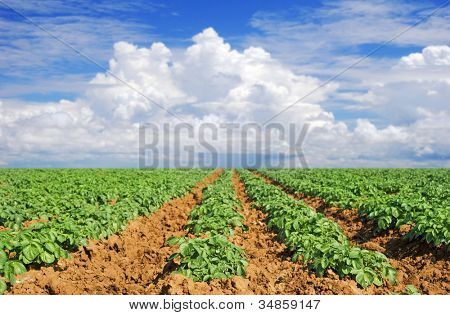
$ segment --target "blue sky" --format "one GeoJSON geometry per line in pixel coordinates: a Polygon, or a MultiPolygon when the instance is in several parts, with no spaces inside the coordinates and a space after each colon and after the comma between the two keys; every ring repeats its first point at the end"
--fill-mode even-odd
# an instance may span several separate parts
{"type": "MultiPolygon", "coordinates": [[[[160,42],[170,49],[174,63],[184,64],[179,57],[193,45],[192,37],[211,27],[222,40],[240,53],[251,47],[261,47],[279,65],[297,77],[305,76],[322,82],[348,66],[443,3],[443,1],[236,1],[166,1],[162,2],[136,1],[42,1],[0,0],[0,101],[18,117],[28,111],[31,105],[51,108],[62,100],[89,104],[95,115],[101,111],[90,97],[90,82],[96,74],[105,72],[49,37],[2,4],[6,3],[107,68],[116,51],[115,43],[124,42],[148,49],[154,42],[160,42]]],[[[332,117],[333,128],[342,123],[354,137],[366,121],[376,128],[376,137],[389,134],[394,128],[400,142],[405,140],[400,134],[409,133],[408,128],[420,128],[431,119],[447,114],[448,106],[445,102],[448,90],[449,68],[445,65],[449,40],[448,5],[417,27],[401,36],[353,69],[336,79],[329,91],[322,91],[310,101],[322,111],[314,115],[332,117]],[[414,54],[422,54],[425,65],[414,66],[414,54]]],[[[416,145],[376,157],[378,161],[391,165],[420,162],[425,165],[446,165],[449,155],[444,145],[426,133],[416,145]]],[[[23,148],[30,155],[24,159],[5,158],[4,165],[59,165],[97,165],[98,157],[91,151],[73,160],[61,157],[64,152],[42,150],[37,143],[32,145],[23,139],[23,148]]],[[[1,137],[6,139],[0,149],[14,156],[11,144],[17,134],[10,120],[5,120],[1,137]]],[[[184,109],[178,109],[184,114],[197,115],[201,120],[216,112],[197,110],[204,105],[186,103],[184,109]],[[198,108],[189,113],[188,108],[198,108]]],[[[346,144],[353,154],[344,161],[371,154],[346,144]]],[[[108,165],[130,165],[133,163],[112,159],[108,165]]],[[[328,161],[336,161],[336,156],[323,157],[324,166],[328,161]]],[[[383,150],[396,150],[381,143],[376,143],[383,150]]],[[[190,95],[200,100],[205,95],[190,95]]],[[[213,94],[217,102],[226,102],[213,94]]],[[[184,86],[176,86],[187,94],[184,86]]],[[[256,119],[251,112],[247,119],[256,119]]],[[[94,117],[102,122],[106,117],[94,117]]],[[[441,135],[449,130],[437,130],[441,135]]],[[[172,77],[176,85],[179,79],[172,77]]],[[[235,72],[230,77],[241,75],[235,72]]],[[[133,119],[130,124],[139,122],[133,119]]]]}
{"type": "MultiPolygon", "coordinates": [[[[201,30],[212,26],[228,41],[238,47],[243,47],[243,40],[246,35],[262,33],[257,29],[251,26],[251,18],[256,12],[278,10],[300,6],[298,1],[285,1],[281,4],[277,2],[235,1],[217,2],[212,5],[210,1],[165,1],[160,3],[139,0],[133,2],[133,6],[122,5],[123,1],[82,1],[83,9],[79,6],[80,1],[65,1],[65,3],[56,5],[50,1],[38,11],[31,5],[25,5],[26,1],[4,1],[32,19],[47,21],[59,17],[74,17],[85,16],[99,20],[131,23],[126,27],[128,32],[141,35],[133,38],[133,43],[147,47],[153,40],[162,40],[169,45],[178,46],[187,46],[192,36],[201,30]],[[101,10],[98,3],[111,5],[109,10],[101,10]],[[80,10],[73,10],[77,6],[80,10]]],[[[28,66],[16,73],[15,65],[9,63],[0,74],[0,82],[8,83],[27,84],[35,77],[75,74],[92,75],[99,71],[97,67],[75,55],[70,60],[70,64],[66,64],[66,59],[60,55],[49,58],[43,66],[28,66]]],[[[18,97],[31,101],[59,100],[62,96],[73,100],[78,93],[62,93],[55,90],[50,93],[12,94],[7,97],[18,97]]],[[[94,59],[106,67],[112,46],[117,39],[111,37],[103,43],[102,49],[106,54],[94,59]]],[[[23,23],[24,19],[4,6],[0,6],[0,17],[5,21],[13,21],[23,23]]],[[[6,39],[30,39],[28,34],[14,34],[6,39]]],[[[313,7],[318,5],[316,1],[303,1],[300,5],[304,6],[313,7]]],[[[74,46],[81,49],[86,48],[74,41],[74,46]]],[[[64,55],[73,55],[73,52],[63,50],[64,55]]],[[[98,35],[108,37],[108,29],[104,29],[106,33],[98,35]]]]}
{"type": "MultiPolygon", "coordinates": [[[[57,18],[66,18],[61,24],[74,22],[74,28],[77,23],[83,23],[82,17],[101,21],[126,24],[123,31],[126,41],[131,37],[133,43],[142,46],[148,46],[152,41],[161,40],[168,45],[175,47],[184,47],[190,44],[190,38],[201,30],[211,26],[228,42],[237,48],[245,48],[249,36],[264,36],[266,31],[254,25],[254,18],[262,14],[280,15],[276,19],[310,22],[320,24],[336,18],[334,17],[314,17],[313,12],[327,8],[332,1],[236,1],[216,2],[212,6],[210,1],[166,1],[162,2],[132,1],[133,5],[118,1],[42,1],[38,7],[34,6],[32,1],[3,1],[15,8],[37,22],[44,21],[43,25],[57,18]]],[[[89,77],[100,70],[94,65],[66,49],[62,48],[60,54],[45,56],[45,64],[20,66],[24,61],[18,58],[17,63],[9,61],[1,65],[0,82],[4,84],[29,84],[35,79],[73,75],[79,75],[83,78],[89,77]]],[[[63,97],[74,99],[79,93],[53,90],[49,92],[13,93],[6,96],[31,101],[55,101],[63,97]]],[[[118,38],[108,33],[108,28],[95,30],[96,36],[105,38],[98,49],[103,53],[98,52],[91,57],[106,67],[113,44],[118,38]]],[[[424,45],[408,43],[407,45],[394,44],[382,48],[375,56],[382,58],[397,58],[422,49],[424,45]]],[[[333,48],[334,55],[365,55],[378,46],[382,41],[375,41],[358,45],[341,45],[333,48]]],[[[47,36],[39,32],[36,36],[11,32],[11,35],[3,35],[2,48],[22,48],[7,42],[13,40],[29,41],[27,47],[32,48],[36,38],[47,36]]],[[[0,4],[0,16],[3,22],[13,21],[24,25],[28,24],[23,18],[0,4]]],[[[414,3],[420,8],[433,8],[443,1],[408,1],[414,3]]],[[[424,10],[413,10],[406,18],[417,19],[424,10]]],[[[76,41],[67,41],[82,51],[89,49],[76,41]]],[[[68,34],[61,33],[61,38],[69,37],[68,34]]],[[[264,48],[271,51],[270,46],[264,48]]],[[[61,45],[55,41],[54,45],[61,45]]],[[[396,15],[401,16],[400,11],[396,15]]]]}

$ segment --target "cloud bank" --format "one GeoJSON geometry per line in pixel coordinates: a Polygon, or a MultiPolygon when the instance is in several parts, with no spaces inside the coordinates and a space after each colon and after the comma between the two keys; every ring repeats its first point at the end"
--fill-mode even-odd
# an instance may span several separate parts
{"type": "MultiPolygon", "coordinates": [[[[91,166],[136,166],[138,159],[138,127],[140,123],[177,123],[177,119],[159,108],[154,102],[164,106],[184,121],[197,126],[203,122],[221,123],[234,122],[263,122],[320,85],[320,78],[296,73],[261,47],[249,47],[241,51],[235,50],[210,27],[191,38],[193,43],[184,50],[171,49],[161,42],[154,43],[149,47],[141,47],[125,42],[117,42],[114,46],[114,54],[109,63],[109,73],[99,73],[90,81],[84,94],[74,101],[63,100],[52,103],[27,103],[11,100],[0,100],[0,165],[22,165],[28,161],[35,161],[36,165],[91,166]],[[132,86],[146,97],[118,81],[114,75],[132,86]]],[[[380,117],[394,117],[391,123],[383,125],[367,119],[356,119],[354,124],[337,120],[332,112],[324,109],[330,98],[340,90],[336,82],[328,85],[279,116],[275,121],[285,125],[292,123],[300,125],[308,123],[311,127],[304,145],[305,156],[311,166],[449,166],[450,151],[448,106],[450,78],[450,48],[446,46],[428,46],[423,51],[402,57],[386,76],[373,82],[365,97],[359,101],[380,117]],[[411,103],[397,102],[401,97],[412,97],[411,103]]],[[[282,152],[284,144],[273,142],[282,152]]],[[[225,144],[221,143],[218,148],[225,151],[225,144]]]]}

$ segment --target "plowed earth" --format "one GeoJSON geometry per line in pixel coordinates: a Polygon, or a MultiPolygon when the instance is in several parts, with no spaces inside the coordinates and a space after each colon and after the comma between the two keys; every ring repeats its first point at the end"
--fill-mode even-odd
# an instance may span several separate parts
{"type": "MultiPolygon", "coordinates": [[[[381,252],[387,256],[392,264],[398,271],[397,280],[398,284],[392,288],[396,292],[402,292],[408,284],[414,285],[423,294],[450,294],[450,258],[444,247],[440,248],[435,247],[422,241],[409,241],[402,238],[409,230],[410,226],[401,226],[399,230],[389,230],[383,233],[375,233],[375,227],[373,222],[365,221],[359,216],[357,209],[343,209],[336,207],[328,206],[322,199],[315,197],[309,197],[296,193],[259,173],[254,173],[264,178],[266,182],[277,186],[294,198],[303,200],[309,206],[322,213],[328,218],[338,223],[346,235],[353,244],[368,249],[381,252]]],[[[376,293],[380,293],[377,288],[376,293]]]]}
{"type": "Polygon", "coordinates": [[[276,234],[268,230],[266,222],[266,214],[257,209],[253,209],[237,173],[233,173],[233,181],[237,195],[242,204],[241,212],[246,219],[245,223],[250,229],[246,232],[237,229],[230,241],[245,250],[249,264],[246,278],[217,279],[208,283],[202,282],[196,283],[183,276],[172,273],[175,265],[166,263],[167,258],[178,248],[166,246],[165,242],[169,237],[187,235],[184,226],[193,207],[201,203],[202,191],[206,186],[215,181],[220,174],[220,170],[215,172],[200,183],[187,195],[164,204],[161,208],[148,217],[141,217],[131,222],[125,231],[102,241],[91,241],[87,247],[82,247],[76,252],[72,253],[72,259],[63,259],[53,266],[30,271],[19,278],[19,283],[14,286],[8,294],[388,294],[402,291],[406,284],[413,284],[424,293],[433,294],[448,294],[448,257],[441,257],[439,252],[427,250],[422,243],[420,249],[410,248],[412,254],[404,254],[404,245],[396,245],[403,250],[392,250],[394,240],[399,240],[395,233],[361,240],[357,234],[365,228],[353,212],[336,211],[319,204],[320,200],[306,199],[308,203],[338,222],[353,242],[365,246],[372,242],[391,259],[392,264],[400,271],[398,276],[399,284],[394,287],[386,285],[379,288],[372,286],[363,290],[352,279],[340,279],[331,271],[324,277],[317,277],[306,269],[302,264],[292,262],[285,246],[277,240],[276,234]]]}

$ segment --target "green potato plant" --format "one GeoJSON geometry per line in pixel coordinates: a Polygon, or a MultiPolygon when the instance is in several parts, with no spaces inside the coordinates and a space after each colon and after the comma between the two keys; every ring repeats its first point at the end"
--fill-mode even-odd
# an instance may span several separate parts
{"type": "Polygon", "coordinates": [[[225,236],[218,234],[204,238],[196,238],[192,239],[184,238],[172,238],[168,240],[168,244],[174,245],[179,244],[179,251],[170,256],[168,260],[171,261],[179,257],[180,262],[176,270],[176,272],[185,276],[191,278],[195,281],[208,281],[219,278],[229,278],[235,276],[245,276],[245,271],[248,264],[242,249],[229,242],[225,236]]]}
{"type": "Polygon", "coordinates": [[[236,210],[240,209],[240,203],[235,194],[234,188],[231,179],[232,174],[230,170],[226,170],[215,183],[206,188],[203,194],[202,203],[191,211],[189,215],[189,221],[185,228],[190,232],[195,235],[209,234],[233,235],[235,228],[240,228],[246,232],[247,228],[243,223],[244,217],[236,210]]]}
{"type": "Polygon", "coordinates": [[[185,227],[187,231],[198,238],[171,238],[167,241],[168,245],[179,244],[179,251],[169,257],[169,262],[179,257],[180,263],[175,271],[197,281],[208,281],[218,278],[229,278],[233,276],[245,276],[247,262],[243,250],[229,241],[226,237],[233,235],[236,228],[240,228],[245,232],[248,228],[243,224],[244,218],[238,211],[242,206],[236,196],[232,181],[232,174],[230,170],[225,170],[218,180],[204,190],[201,204],[195,207],[189,214],[189,222],[185,227]]]}

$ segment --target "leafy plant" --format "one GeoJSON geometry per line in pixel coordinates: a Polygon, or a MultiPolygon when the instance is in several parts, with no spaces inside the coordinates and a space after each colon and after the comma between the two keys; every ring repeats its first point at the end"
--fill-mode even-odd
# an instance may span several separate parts
{"type": "Polygon", "coordinates": [[[413,285],[407,285],[405,289],[405,294],[408,295],[420,295],[420,293],[418,289],[413,285]]]}
{"type": "Polygon", "coordinates": [[[2,294],[7,290],[7,286],[6,282],[2,279],[0,279],[0,294],[2,294]]]}
{"type": "Polygon", "coordinates": [[[179,273],[193,279],[195,281],[208,281],[218,278],[229,278],[235,276],[245,276],[245,272],[247,264],[243,250],[230,242],[222,235],[216,235],[203,238],[196,238],[192,239],[182,238],[171,238],[166,242],[170,245],[179,244],[179,251],[169,257],[169,262],[178,258],[180,262],[176,270],[179,273]]]}
{"type": "Polygon", "coordinates": [[[240,208],[240,204],[236,196],[231,179],[231,172],[227,169],[216,182],[206,188],[203,194],[202,204],[194,208],[189,215],[189,221],[186,227],[189,232],[195,235],[200,235],[206,233],[211,234],[233,235],[234,229],[238,227],[245,231],[248,228],[243,224],[244,218],[237,210],[240,208]]]}
{"type": "Polygon", "coordinates": [[[189,221],[185,228],[191,233],[197,236],[207,236],[203,238],[171,238],[166,242],[170,245],[179,244],[179,251],[170,257],[169,262],[179,257],[180,261],[177,272],[191,278],[195,281],[207,281],[217,278],[228,278],[234,276],[244,276],[247,264],[243,250],[227,240],[226,236],[233,235],[234,229],[238,227],[246,232],[247,228],[243,223],[244,218],[238,211],[241,206],[236,196],[232,182],[232,174],[230,170],[225,170],[221,176],[204,190],[201,205],[195,207],[189,215],[189,221]]]}
{"type": "MultiPolygon", "coordinates": [[[[26,272],[26,269],[24,265],[20,262],[16,260],[9,260],[8,256],[5,251],[0,251],[0,271],[7,280],[13,285],[16,281],[16,275],[22,274],[26,272]]],[[[2,279],[0,277],[0,293],[3,293],[4,290],[6,290],[6,282],[2,279]]]]}
{"type": "Polygon", "coordinates": [[[421,295],[421,294],[417,288],[413,285],[406,285],[405,290],[404,288],[403,292],[397,293],[392,293],[395,295],[421,295]]]}

